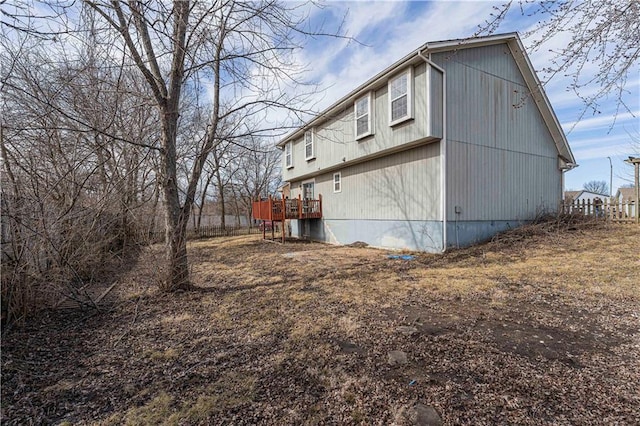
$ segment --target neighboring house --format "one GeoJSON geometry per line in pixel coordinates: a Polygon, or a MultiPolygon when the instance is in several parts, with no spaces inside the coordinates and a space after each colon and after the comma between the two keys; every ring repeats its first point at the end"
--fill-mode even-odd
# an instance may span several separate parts
{"type": "Polygon", "coordinates": [[[589,202],[593,203],[596,198],[599,198],[604,201],[609,199],[609,195],[592,192],[584,190],[578,191],[564,191],[564,199],[566,203],[573,202],[589,202]]]}
{"type": "Polygon", "coordinates": [[[623,188],[619,188],[616,193],[615,198],[618,201],[622,203],[634,203],[636,199],[636,187],[625,187],[623,188]]]}
{"type": "Polygon", "coordinates": [[[396,62],[345,96],[311,121],[279,142],[278,146],[283,149],[283,180],[289,182],[292,199],[317,199],[321,193],[322,219],[292,219],[292,235],[340,244],[360,241],[379,247],[437,252],[449,247],[469,245],[489,238],[496,233],[525,223],[543,212],[556,211],[562,198],[563,172],[575,166],[575,161],[565,136],[516,33],[477,38],[428,43],[396,62]]]}
{"type": "Polygon", "coordinates": [[[636,199],[636,187],[626,187],[624,188],[619,188],[616,193],[614,199],[614,204],[618,204],[618,211],[620,212],[620,216],[625,217],[636,217],[636,208],[637,204],[636,199]]]}

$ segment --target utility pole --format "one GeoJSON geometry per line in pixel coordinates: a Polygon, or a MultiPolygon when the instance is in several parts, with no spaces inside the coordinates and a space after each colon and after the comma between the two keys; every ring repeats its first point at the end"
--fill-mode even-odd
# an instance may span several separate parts
{"type": "Polygon", "coordinates": [[[612,183],[613,169],[611,157],[607,157],[610,163],[610,185],[609,190],[610,188],[609,195],[609,196],[611,200],[613,193],[612,195],[613,188],[612,183]]]}

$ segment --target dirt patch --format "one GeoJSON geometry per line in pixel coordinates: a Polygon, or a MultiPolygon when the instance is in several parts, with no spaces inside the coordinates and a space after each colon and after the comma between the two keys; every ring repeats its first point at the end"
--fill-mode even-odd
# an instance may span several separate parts
{"type": "Polygon", "coordinates": [[[166,295],[155,292],[161,271],[161,247],[148,247],[137,266],[121,276],[103,311],[50,311],[2,337],[2,424],[11,424],[223,424],[402,424],[407,412],[418,404],[434,409],[446,424],[636,424],[640,423],[640,299],[637,280],[640,270],[637,247],[640,231],[631,227],[598,227],[567,232],[534,232],[439,256],[413,253],[413,260],[390,259],[386,251],[360,247],[339,247],[307,242],[279,244],[249,237],[202,241],[189,245],[193,281],[202,290],[166,295]],[[391,363],[389,354],[402,354],[401,361],[391,363]]]}
{"type": "Polygon", "coordinates": [[[425,339],[448,335],[465,334],[470,339],[476,339],[504,353],[509,353],[528,358],[532,361],[542,358],[559,361],[572,366],[579,366],[578,358],[584,354],[598,352],[603,353],[630,341],[628,336],[637,334],[639,330],[637,326],[625,329],[625,333],[611,334],[600,325],[599,316],[588,312],[574,311],[567,307],[551,310],[539,307],[524,306],[517,309],[501,307],[489,307],[471,304],[467,301],[454,300],[439,305],[438,312],[414,306],[385,310],[385,315],[391,322],[409,324],[416,330],[412,335],[418,340],[422,335],[425,339]],[[541,320],[542,313],[553,316],[553,320],[541,320]],[[558,324],[554,326],[547,325],[551,322],[558,324]]]}

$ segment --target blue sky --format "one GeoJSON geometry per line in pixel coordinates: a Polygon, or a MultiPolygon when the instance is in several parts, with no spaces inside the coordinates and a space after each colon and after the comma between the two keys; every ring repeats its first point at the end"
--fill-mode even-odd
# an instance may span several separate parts
{"type": "MultiPolygon", "coordinates": [[[[322,110],[386,67],[427,42],[468,37],[477,32],[479,25],[489,18],[494,6],[499,6],[505,1],[494,2],[485,0],[469,1],[328,1],[320,8],[294,1],[290,5],[299,6],[310,14],[309,27],[315,28],[324,23],[325,31],[332,32],[343,21],[342,31],[359,42],[336,38],[319,37],[304,44],[304,48],[295,52],[297,63],[306,65],[308,71],[304,76],[307,81],[318,82],[321,89],[317,94],[315,109],[322,110]]],[[[617,100],[614,96],[601,104],[599,114],[594,115],[589,111],[581,117],[585,107],[575,93],[566,90],[571,81],[570,77],[557,76],[544,87],[560,122],[564,129],[579,167],[566,174],[565,189],[581,189],[584,183],[593,180],[609,182],[611,157],[613,169],[613,189],[632,182],[633,168],[622,161],[629,155],[640,155],[640,64],[636,64],[627,81],[625,101],[631,113],[622,108],[616,118],[617,100]]],[[[553,54],[549,51],[567,45],[569,34],[561,33],[536,51],[527,50],[535,70],[548,66],[553,54]]],[[[523,33],[532,28],[538,18],[522,15],[517,4],[498,31],[523,33]]],[[[532,40],[523,37],[523,42],[527,48],[532,40]]],[[[587,64],[586,73],[594,68],[592,64],[587,64]]],[[[283,117],[273,117],[276,121],[283,117]]]]}
{"type": "MultiPolygon", "coordinates": [[[[311,12],[311,26],[324,22],[328,31],[346,16],[343,30],[359,42],[322,38],[308,44],[300,53],[299,61],[308,65],[308,78],[319,82],[323,90],[318,96],[318,108],[326,107],[386,67],[426,42],[471,36],[500,2],[478,1],[455,2],[451,1],[421,2],[386,1],[382,2],[339,2],[329,1],[324,9],[311,12]]],[[[564,129],[579,167],[567,173],[565,183],[566,189],[581,189],[584,183],[593,180],[609,181],[611,167],[607,156],[612,158],[614,191],[621,185],[632,181],[633,169],[622,161],[630,154],[640,154],[640,140],[633,146],[632,138],[640,138],[640,65],[637,65],[627,84],[626,102],[632,114],[622,109],[613,123],[618,100],[614,97],[604,100],[597,115],[589,111],[580,119],[585,106],[573,92],[566,91],[571,79],[567,77],[556,77],[545,86],[546,93],[564,129]]],[[[568,34],[560,34],[537,51],[527,50],[536,71],[549,65],[550,50],[568,43],[568,34]]],[[[498,32],[525,31],[530,29],[534,18],[521,16],[518,8],[514,8],[498,32]]],[[[523,38],[523,42],[527,47],[531,40],[523,38]]]]}

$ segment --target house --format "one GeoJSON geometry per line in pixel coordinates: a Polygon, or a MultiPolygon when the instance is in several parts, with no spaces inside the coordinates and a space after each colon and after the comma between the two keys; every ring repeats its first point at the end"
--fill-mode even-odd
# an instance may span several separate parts
{"type": "Polygon", "coordinates": [[[613,203],[616,207],[616,211],[620,212],[619,215],[624,218],[636,218],[637,193],[635,187],[622,187],[617,190],[614,198],[613,203]]]}
{"type": "Polygon", "coordinates": [[[622,203],[634,203],[636,199],[636,187],[622,187],[617,190],[614,198],[618,201],[622,203]]]}
{"type": "Polygon", "coordinates": [[[291,198],[304,208],[304,200],[316,200],[321,193],[319,218],[291,218],[292,235],[338,244],[347,244],[359,241],[378,247],[438,252],[450,247],[469,245],[489,238],[496,233],[530,221],[543,212],[556,211],[562,197],[564,172],[576,165],[565,135],[532,67],[518,35],[512,33],[477,38],[426,43],[365,82],[277,144],[283,151],[283,180],[289,183],[291,198]]]}
{"type": "Polygon", "coordinates": [[[581,202],[583,201],[593,203],[596,198],[599,198],[604,201],[609,199],[609,194],[602,194],[594,192],[583,190],[577,191],[564,191],[564,199],[565,203],[577,202],[581,202]]]}

